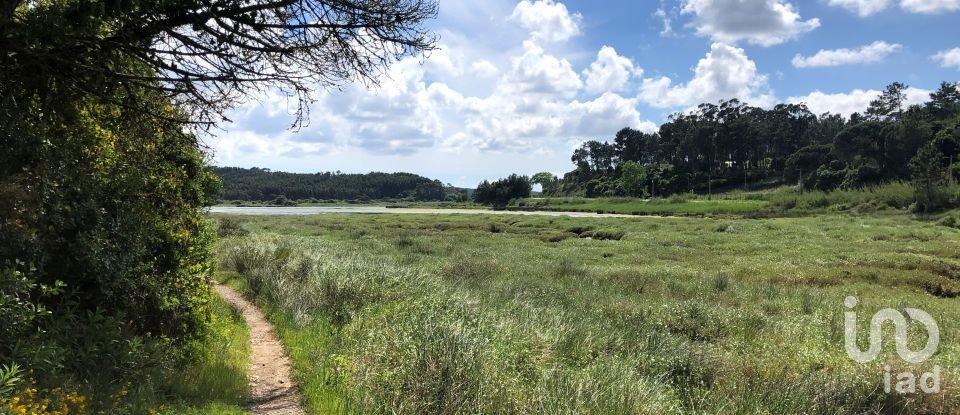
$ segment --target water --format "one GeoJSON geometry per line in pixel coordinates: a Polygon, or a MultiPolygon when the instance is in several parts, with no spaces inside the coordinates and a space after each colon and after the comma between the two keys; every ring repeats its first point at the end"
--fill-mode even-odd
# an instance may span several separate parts
{"type": "Polygon", "coordinates": [[[635,218],[639,216],[619,214],[602,214],[578,212],[515,211],[498,211],[478,209],[447,209],[425,208],[387,208],[383,206],[347,206],[325,207],[238,207],[218,206],[210,208],[209,212],[217,214],[240,215],[305,215],[328,214],[457,214],[519,215],[558,216],[585,218],[635,218]]]}

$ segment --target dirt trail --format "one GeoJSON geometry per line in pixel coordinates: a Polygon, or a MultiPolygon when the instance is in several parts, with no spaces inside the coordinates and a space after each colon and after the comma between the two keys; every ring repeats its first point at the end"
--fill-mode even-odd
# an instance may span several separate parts
{"type": "Polygon", "coordinates": [[[239,292],[218,283],[215,288],[220,296],[240,311],[250,329],[251,349],[251,366],[249,375],[250,395],[249,410],[258,415],[304,415],[299,389],[290,377],[291,363],[282,346],[272,325],[255,305],[246,299],[239,292]]]}

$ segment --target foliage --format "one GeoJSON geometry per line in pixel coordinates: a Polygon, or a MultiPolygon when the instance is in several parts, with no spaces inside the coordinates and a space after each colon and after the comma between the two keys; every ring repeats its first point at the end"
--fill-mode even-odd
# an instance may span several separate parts
{"type": "Polygon", "coordinates": [[[501,207],[507,205],[510,200],[524,198],[529,198],[531,191],[531,182],[529,177],[512,174],[506,178],[498,180],[492,183],[485,180],[479,184],[472,197],[476,203],[501,207]]]}
{"type": "MultiPolygon", "coordinates": [[[[283,0],[255,0],[239,3],[192,0],[111,2],[107,1],[45,1],[13,0],[4,2],[0,11],[0,32],[4,53],[0,55],[0,67],[10,74],[25,74],[28,78],[5,77],[0,85],[42,89],[41,98],[62,99],[63,87],[91,97],[102,97],[124,107],[125,112],[185,123],[215,124],[225,119],[224,113],[243,99],[260,96],[266,90],[275,88],[287,93],[295,102],[297,124],[304,123],[312,89],[335,87],[359,80],[375,85],[385,66],[399,59],[433,50],[437,39],[424,25],[437,14],[437,3],[430,0],[402,0],[359,3],[341,0],[294,2],[283,0]],[[170,114],[154,109],[149,95],[114,96],[112,91],[145,90],[177,102],[184,112],[170,114]],[[141,71],[130,71],[130,60],[140,63],[141,71]]],[[[13,99],[0,86],[0,97],[9,102],[13,99]]]]}
{"type": "MultiPolygon", "coordinates": [[[[0,338],[0,357],[37,371],[38,381],[46,381],[65,372],[85,376],[132,375],[148,355],[137,349],[148,337],[182,339],[199,334],[205,325],[208,294],[205,277],[212,237],[201,211],[217,181],[206,167],[195,136],[186,133],[176,124],[159,123],[125,113],[115,106],[80,97],[72,102],[67,95],[53,107],[42,107],[39,98],[24,91],[23,101],[37,111],[29,116],[12,117],[16,108],[7,107],[5,125],[18,133],[0,135],[4,147],[12,150],[2,154],[0,227],[10,230],[0,234],[0,260],[4,284],[0,297],[20,299],[19,319],[5,320],[0,331],[16,330],[20,335],[0,338]],[[28,319],[30,313],[47,316],[28,319]]],[[[154,94],[155,112],[174,111],[162,99],[154,94]]],[[[6,300],[1,312],[11,312],[6,300]]]]}
{"type": "Polygon", "coordinates": [[[15,363],[11,365],[4,365],[0,366],[0,400],[5,400],[10,398],[12,394],[17,388],[18,384],[22,381],[21,372],[21,368],[15,363]]]}
{"type": "Polygon", "coordinates": [[[949,180],[943,164],[944,155],[933,145],[929,144],[921,148],[919,152],[911,159],[909,164],[914,180],[914,187],[917,200],[915,210],[919,212],[931,212],[941,210],[948,207],[950,201],[945,184],[949,180]]]}
{"type": "Polygon", "coordinates": [[[556,196],[560,187],[560,180],[553,174],[549,172],[542,172],[533,175],[531,178],[531,183],[541,185],[542,189],[542,194],[545,196],[556,196]]]}
{"type": "Polygon", "coordinates": [[[5,402],[0,402],[0,413],[15,415],[67,415],[74,414],[79,415],[87,413],[87,398],[83,395],[76,392],[65,392],[61,389],[38,389],[32,384],[19,390],[5,402]]]}
{"type": "Polygon", "coordinates": [[[910,183],[896,182],[876,186],[870,186],[860,189],[838,189],[830,192],[816,191],[799,191],[795,189],[781,189],[763,194],[764,199],[769,200],[771,208],[775,210],[813,213],[829,210],[848,210],[864,204],[871,204],[880,209],[908,209],[915,201],[914,188],[910,183]]]}
{"type": "MultiPolygon", "coordinates": [[[[897,357],[892,349],[870,365],[851,362],[843,347],[844,297],[855,294],[860,301],[860,322],[881,308],[917,307],[935,315],[943,333],[955,331],[959,315],[953,299],[939,298],[960,288],[951,276],[960,269],[956,256],[957,231],[898,212],[856,217],[828,214],[809,217],[762,219],[656,218],[584,218],[483,215],[324,215],[320,217],[241,217],[251,236],[220,241],[221,266],[239,281],[255,282],[258,302],[267,309],[291,355],[309,406],[316,413],[723,413],[954,413],[960,401],[956,387],[945,385],[943,393],[929,396],[885,394],[882,388],[884,365],[897,357]],[[618,242],[572,238],[573,232],[590,232],[596,229],[616,229],[629,235],[618,242]],[[495,221],[503,231],[489,234],[486,225],[495,221]],[[417,243],[403,246],[395,242],[400,235],[417,243]],[[711,232],[721,224],[731,232],[711,232]],[[553,235],[563,241],[547,244],[553,235]],[[244,262],[243,273],[233,266],[244,262]]],[[[940,364],[945,379],[955,379],[957,350],[944,348],[916,372],[940,364]]]]}
{"type": "Polygon", "coordinates": [[[243,228],[239,221],[229,217],[219,218],[217,222],[217,233],[220,238],[236,236],[246,236],[249,232],[243,228]]]}
{"type": "Polygon", "coordinates": [[[405,199],[420,201],[442,201],[448,199],[448,192],[453,186],[445,186],[439,181],[407,173],[386,173],[348,174],[328,172],[324,173],[306,174],[275,172],[265,169],[253,168],[249,169],[226,167],[218,167],[213,170],[223,182],[221,199],[253,201],[275,201],[282,197],[284,201],[315,199],[363,200],[405,199]]]}
{"type": "Polygon", "coordinates": [[[766,200],[749,199],[745,200],[732,196],[728,198],[715,198],[711,200],[699,199],[688,200],[684,195],[667,199],[653,199],[649,200],[633,198],[615,197],[601,198],[565,197],[526,200],[524,207],[516,203],[508,205],[507,210],[521,210],[567,212],[580,212],[634,215],[670,215],[674,216],[705,215],[711,214],[724,215],[734,214],[741,215],[762,213],[768,210],[769,204],[766,200]]]}
{"type": "MultiPolygon", "coordinates": [[[[39,390],[55,390],[56,385],[89,385],[91,406],[104,413],[124,413],[124,408],[111,406],[109,393],[134,379],[150,388],[163,373],[196,357],[191,346],[211,330],[209,278],[210,246],[214,235],[201,209],[209,205],[219,183],[206,164],[205,148],[189,126],[212,126],[237,101],[277,86],[298,100],[297,123],[305,121],[305,105],[313,88],[329,88],[359,79],[374,83],[381,70],[392,61],[434,49],[435,38],[422,24],[436,14],[436,4],[428,0],[406,0],[366,3],[335,1],[297,2],[262,0],[239,3],[184,0],[154,2],[42,1],[12,0],[0,8],[0,157],[0,363],[15,362],[34,375],[39,390]]],[[[15,409],[40,412],[47,404],[39,397],[40,406],[15,409]]]]}
{"type": "Polygon", "coordinates": [[[574,170],[565,175],[560,184],[561,193],[591,197],[631,196],[641,197],[693,192],[712,194],[716,192],[771,183],[798,183],[806,190],[857,189],[889,182],[913,180],[915,172],[910,170],[909,162],[926,144],[936,146],[945,162],[960,160],[960,85],[943,82],[925,106],[905,106],[906,85],[893,83],[868,107],[866,117],[856,113],[847,119],[835,114],[814,115],[804,104],[780,104],[769,110],[749,106],[737,100],[701,104],[695,111],[674,114],[656,133],[647,133],[627,128],[619,131],[611,142],[587,141],[571,155],[574,170]]]}

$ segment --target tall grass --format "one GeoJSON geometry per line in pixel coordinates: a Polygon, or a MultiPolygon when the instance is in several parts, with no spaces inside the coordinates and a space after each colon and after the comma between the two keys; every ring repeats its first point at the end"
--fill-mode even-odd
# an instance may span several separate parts
{"type": "MultiPolygon", "coordinates": [[[[853,293],[861,297],[865,316],[897,297],[936,315],[943,333],[950,333],[960,315],[951,300],[932,297],[922,286],[960,268],[955,248],[960,239],[955,230],[898,216],[862,217],[857,224],[844,215],[813,218],[722,221],[725,232],[714,232],[718,221],[707,219],[596,220],[565,218],[520,218],[498,222],[499,233],[488,231],[495,217],[369,216],[329,216],[318,218],[251,218],[242,223],[253,235],[222,240],[218,250],[221,268],[242,280],[242,286],[267,309],[290,353],[310,408],[317,413],[453,414],[458,413],[924,413],[939,407],[948,413],[957,406],[957,388],[951,387],[940,397],[886,395],[881,388],[883,362],[862,366],[847,359],[843,346],[842,298],[853,293]],[[596,229],[616,229],[627,236],[618,241],[575,238],[596,229]],[[556,244],[542,241],[542,235],[572,235],[556,244]],[[309,236],[317,229],[328,230],[322,237],[309,236]]],[[[956,349],[949,346],[937,358],[949,379],[955,379],[956,349]]]]}
{"type": "Polygon", "coordinates": [[[816,211],[835,210],[835,211],[859,208],[860,213],[869,213],[876,210],[897,209],[908,209],[915,200],[913,189],[909,183],[894,182],[876,186],[869,187],[862,189],[838,189],[830,192],[814,191],[799,192],[793,189],[784,189],[764,195],[773,208],[781,210],[816,211]]]}
{"type": "Polygon", "coordinates": [[[142,373],[139,381],[123,387],[114,397],[115,405],[106,411],[94,410],[90,413],[128,414],[199,415],[237,415],[248,414],[245,409],[248,391],[249,345],[249,331],[243,318],[229,304],[216,296],[210,302],[210,318],[206,337],[182,346],[188,351],[188,356],[180,361],[180,366],[142,373]]]}

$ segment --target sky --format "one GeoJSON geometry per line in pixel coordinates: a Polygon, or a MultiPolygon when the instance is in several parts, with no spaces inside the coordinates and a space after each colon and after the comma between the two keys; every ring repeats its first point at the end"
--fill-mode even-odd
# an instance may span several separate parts
{"type": "Polygon", "coordinates": [[[571,0],[565,1],[543,0],[439,0],[439,15],[427,24],[440,38],[436,52],[395,62],[380,78],[379,86],[346,85],[335,91],[319,91],[310,111],[309,125],[291,131],[295,101],[273,91],[251,99],[227,115],[233,121],[203,141],[212,147],[214,164],[221,166],[259,167],[292,172],[412,172],[462,187],[474,187],[480,180],[547,171],[560,175],[571,170],[570,153],[585,140],[610,140],[623,126],[653,132],[673,113],[690,110],[700,103],[735,98],[765,109],[784,102],[805,102],[814,113],[832,112],[846,115],[863,110],[885,85],[898,81],[909,85],[908,102],[921,104],[942,81],[957,82],[960,70],[960,0],[571,0]]]}

